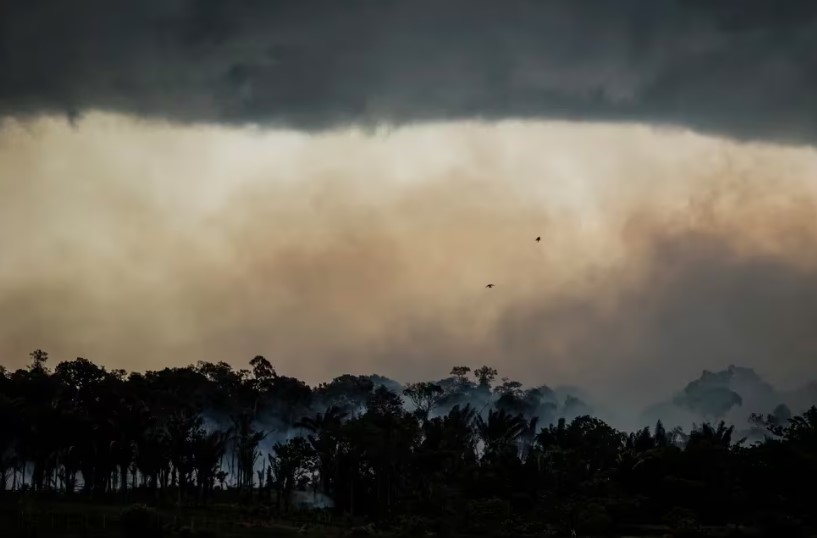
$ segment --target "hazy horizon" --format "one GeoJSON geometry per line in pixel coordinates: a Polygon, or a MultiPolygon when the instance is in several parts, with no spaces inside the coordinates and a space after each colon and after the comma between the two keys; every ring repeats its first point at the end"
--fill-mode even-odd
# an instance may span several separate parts
{"type": "Polygon", "coordinates": [[[705,369],[718,370],[732,364],[752,367],[777,386],[790,387],[817,376],[817,346],[809,328],[817,313],[817,227],[813,222],[817,197],[817,151],[812,147],[735,141],[682,129],[657,128],[642,124],[547,121],[444,121],[367,130],[352,127],[316,133],[288,129],[181,124],[94,111],[70,123],[57,115],[2,122],[0,133],[0,319],[0,356],[5,367],[21,367],[34,347],[45,349],[57,360],[83,356],[113,368],[143,370],[207,360],[242,365],[257,353],[267,356],[280,372],[314,383],[345,373],[378,373],[403,381],[444,377],[453,364],[490,365],[527,385],[576,385],[623,406],[640,406],[667,396],[705,369]]]}

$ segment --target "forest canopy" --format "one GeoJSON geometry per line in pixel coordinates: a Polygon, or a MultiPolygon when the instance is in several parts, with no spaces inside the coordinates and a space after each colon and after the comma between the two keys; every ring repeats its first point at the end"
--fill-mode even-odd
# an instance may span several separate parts
{"type": "MultiPolygon", "coordinates": [[[[236,370],[223,362],[145,372],[110,371],[82,357],[50,367],[48,353],[36,349],[27,368],[0,374],[0,488],[7,492],[47,492],[96,499],[140,499],[205,504],[228,492],[272,506],[277,514],[319,509],[335,515],[440,532],[453,526],[465,532],[489,532],[500,527],[526,533],[553,527],[605,533],[631,525],[670,521],[676,527],[735,524],[785,528],[792,532],[815,525],[813,480],[817,479],[817,407],[795,416],[783,404],[767,415],[753,414],[748,419],[757,437],[752,443],[737,438],[734,424],[704,422],[687,430],[662,424],[625,433],[592,416],[586,404],[572,394],[561,400],[546,386],[525,390],[520,382],[500,377],[493,367],[454,366],[445,380],[402,385],[381,376],[342,375],[315,387],[278,373],[266,357],[254,356],[247,369],[236,370]]],[[[682,395],[695,394],[696,381],[682,395]]],[[[711,385],[714,373],[703,376],[711,385]]]]}

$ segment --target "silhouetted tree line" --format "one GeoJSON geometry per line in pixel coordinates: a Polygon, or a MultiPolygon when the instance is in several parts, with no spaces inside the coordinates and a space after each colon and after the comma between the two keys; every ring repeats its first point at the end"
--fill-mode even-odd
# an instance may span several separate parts
{"type": "MultiPolygon", "coordinates": [[[[267,359],[255,356],[248,370],[235,370],[224,362],[138,373],[108,370],[80,357],[48,369],[46,352],[32,352],[30,367],[13,372],[0,371],[0,489],[111,499],[138,495],[204,504],[217,492],[230,491],[271,505],[283,513],[291,509],[294,490],[312,491],[331,499],[334,513],[401,524],[417,531],[457,529],[491,534],[498,528],[530,533],[554,525],[603,533],[642,523],[669,522],[677,528],[730,524],[761,525],[791,536],[817,522],[817,407],[799,416],[751,416],[752,424],[769,432],[764,440],[749,446],[733,438],[733,426],[705,423],[687,432],[658,425],[632,433],[620,432],[588,414],[557,417],[557,404],[542,396],[546,388],[523,390],[520,383],[505,379],[495,385],[496,369],[456,367],[444,381],[409,384],[399,392],[384,378],[345,375],[313,388],[294,378],[279,375],[267,359]]],[[[570,396],[563,407],[581,411],[581,402],[570,396]]]]}

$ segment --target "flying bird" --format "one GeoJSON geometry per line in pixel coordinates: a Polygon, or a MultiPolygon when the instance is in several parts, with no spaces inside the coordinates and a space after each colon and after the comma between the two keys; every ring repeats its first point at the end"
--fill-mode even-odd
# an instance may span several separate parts
{"type": "Polygon", "coordinates": [[[492,283],[490,283],[486,285],[486,288],[492,288],[496,285],[492,283]]]}
{"type": "Polygon", "coordinates": [[[537,236],[535,240],[536,242],[540,242],[541,241],[541,237],[539,236],[537,236]]]}

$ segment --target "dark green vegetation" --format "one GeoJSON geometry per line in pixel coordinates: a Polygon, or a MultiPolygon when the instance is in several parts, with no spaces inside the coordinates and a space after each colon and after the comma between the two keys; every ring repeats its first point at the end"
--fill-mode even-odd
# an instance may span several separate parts
{"type": "Polygon", "coordinates": [[[50,372],[46,354],[37,350],[28,369],[0,375],[0,481],[3,528],[31,536],[326,536],[379,533],[390,535],[577,535],[670,534],[677,536],[806,536],[817,524],[817,407],[792,418],[754,416],[753,422],[769,431],[764,440],[749,447],[733,438],[733,429],[721,423],[668,431],[660,424],[628,435],[584,413],[578,399],[565,401],[576,417],[568,419],[537,390],[525,390],[509,379],[494,387],[495,369],[479,368],[470,382],[468,368],[458,366],[443,383],[416,383],[400,389],[376,376],[343,376],[313,389],[297,379],[278,375],[266,358],[253,358],[250,370],[235,371],[223,362],[139,374],[106,370],[82,358],[60,363],[50,372]]]}

